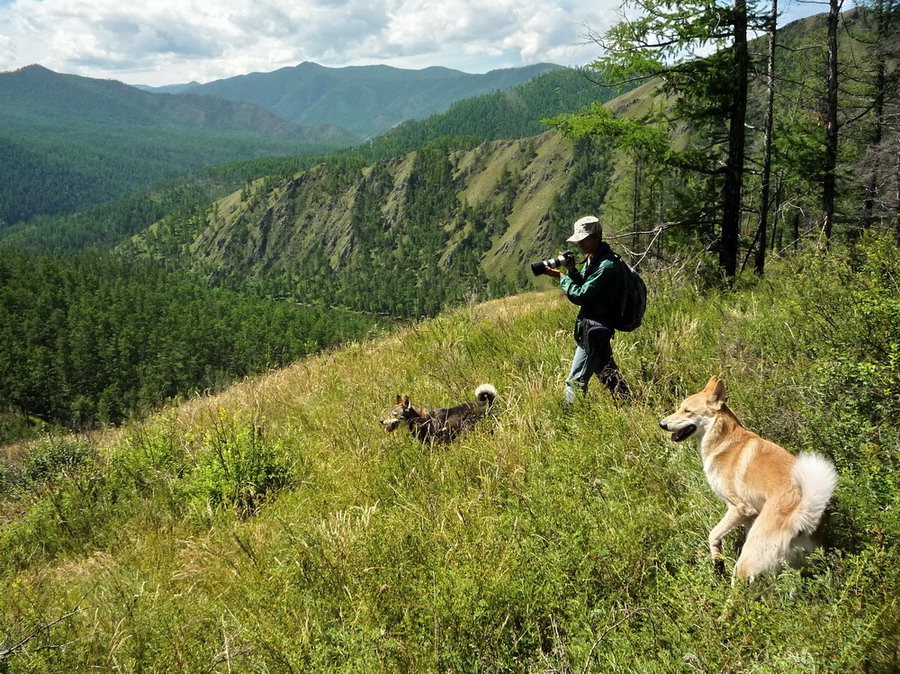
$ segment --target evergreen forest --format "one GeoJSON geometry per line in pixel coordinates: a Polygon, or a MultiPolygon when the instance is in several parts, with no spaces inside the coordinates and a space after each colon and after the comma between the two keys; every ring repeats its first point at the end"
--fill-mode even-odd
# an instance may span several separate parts
{"type": "Polygon", "coordinates": [[[158,265],[130,262],[93,252],[66,255],[0,250],[0,392],[0,442],[57,428],[88,429],[143,414],[172,399],[218,390],[231,381],[279,367],[339,342],[366,336],[380,323],[373,317],[338,309],[267,300],[249,294],[217,289],[162,270],[158,265]]]}

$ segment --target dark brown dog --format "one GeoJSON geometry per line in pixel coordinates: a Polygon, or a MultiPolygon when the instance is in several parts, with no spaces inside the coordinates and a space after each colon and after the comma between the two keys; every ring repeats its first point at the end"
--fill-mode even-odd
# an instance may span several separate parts
{"type": "Polygon", "coordinates": [[[419,441],[432,444],[449,442],[473,425],[486,414],[490,413],[493,403],[499,394],[491,384],[482,384],[475,391],[475,401],[467,402],[451,408],[429,409],[412,405],[408,396],[397,396],[396,405],[381,422],[385,431],[391,432],[404,421],[411,432],[419,441]]]}

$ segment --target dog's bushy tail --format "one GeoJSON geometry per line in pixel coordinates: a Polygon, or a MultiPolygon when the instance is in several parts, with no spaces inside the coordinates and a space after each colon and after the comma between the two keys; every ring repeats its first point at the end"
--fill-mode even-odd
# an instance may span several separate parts
{"type": "Polygon", "coordinates": [[[485,403],[489,410],[498,396],[498,392],[494,386],[490,384],[482,384],[476,388],[475,395],[475,399],[480,403],[485,403]]]}
{"type": "Polygon", "coordinates": [[[791,472],[799,485],[801,493],[801,501],[794,515],[794,522],[795,530],[807,533],[811,533],[815,531],[821,521],[822,515],[837,485],[837,474],[833,465],[830,461],[815,453],[806,452],[799,455],[791,472]]]}
{"type": "Polygon", "coordinates": [[[767,502],[748,534],[741,556],[735,567],[735,576],[751,580],[762,573],[777,573],[785,561],[792,566],[800,566],[806,555],[814,549],[814,534],[837,484],[837,474],[832,463],[820,455],[813,453],[801,453],[793,465],[792,474],[799,489],[787,491],[781,498],[767,502]]]}

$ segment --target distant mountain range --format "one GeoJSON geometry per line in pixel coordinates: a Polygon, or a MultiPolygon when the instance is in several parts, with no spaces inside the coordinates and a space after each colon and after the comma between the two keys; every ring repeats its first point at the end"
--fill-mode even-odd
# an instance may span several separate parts
{"type": "Polygon", "coordinates": [[[349,138],[330,125],[323,125],[316,129],[302,128],[254,105],[198,95],[172,96],[157,96],[114,80],[103,80],[56,73],[37,64],[7,73],[0,73],[0,114],[6,124],[43,124],[47,130],[55,124],[88,124],[107,128],[111,125],[161,129],[172,125],[197,131],[254,133],[277,140],[308,142],[331,141],[346,142],[349,138]]]}
{"type": "MultiPolygon", "coordinates": [[[[209,203],[238,190],[249,181],[265,177],[270,185],[322,163],[353,161],[354,165],[403,156],[436,139],[457,138],[467,148],[480,141],[531,137],[546,131],[548,127],[541,120],[608,100],[616,94],[616,89],[598,86],[595,80],[579,69],[559,68],[544,73],[517,87],[457,101],[446,111],[422,120],[408,120],[370,142],[328,155],[303,155],[264,158],[226,163],[195,172],[183,180],[152,186],[107,203],[66,216],[31,220],[0,230],[0,240],[5,246],[71,251],[89,247],[108,248],[140,232],[157,220],[169,214],[196,219],[209,203]]],[[[503,167],[506,159],[493,162],[495,168],[503,167]]]]}
{"type": "Polygon", "coordinates": [[[388,130],[400,122],[424,118],[447,109],[456,101],[517,86],[541,74],[562,66],[543,63],[519,68],[501,69],[482,74],[472,74],[441,67],[432,67],[420,70],[401,69],[382,65],[329,68],[307,61],[296,66],[265,73],[254,73],[201,84],[182,84],[151,89],[155,92],[205,94],[229,100],[253,103],[295,124],[306,126],[333,124],[364,138],[370,138],[388,130]]]}
{"type": "Polygon", "coordinates": [[[0,74],[0,165],[5,180],[0,181],[0,228],[40,216],[71,213],[213,164],[264,156],[325,154],[359,143],[364,136],[446,108],[458,100],[516,86],[559,66],[543,65],[472,75],[440,67],[417,71],[378,66],[333,69],[308,63],[266,74],[258,73],[202,85],[188,84],[147,91],[118,82],[56,73],[38,65],[0,74]]]}
{"type": "Polygon", "coordinates": [[[4,173],[0,186],[0,226],[41,215],[71,212],[120,196],[151,183],[182,176],[198,168],[232,160],[264,156],[321,153],[348,146],[358,139],[335,126],[300,127],[254,105],[198,95],[157,95],[117,82],[56,73],[40,66],[31,66],[12,72],[0,73],[0,167],[4,173]]]}

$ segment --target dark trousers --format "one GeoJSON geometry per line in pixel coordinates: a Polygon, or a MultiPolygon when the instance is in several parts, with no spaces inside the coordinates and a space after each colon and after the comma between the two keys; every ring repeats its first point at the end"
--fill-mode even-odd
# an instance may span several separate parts
{"type": "Polygon", "coordinates": [[[595,374],[615,398],[624,399],[630,398],[631,392],[613,357],[611,342],[614,332],[593,321],[583,321],[582,331],[567,380],[564,394],[566,402],[573,403],[577,392],[586,393],[590,379],[595,374]]]}

